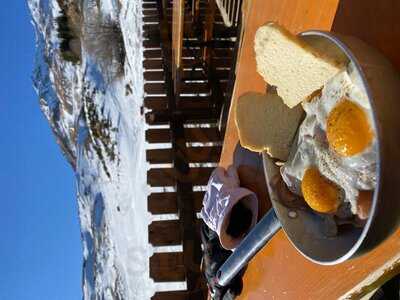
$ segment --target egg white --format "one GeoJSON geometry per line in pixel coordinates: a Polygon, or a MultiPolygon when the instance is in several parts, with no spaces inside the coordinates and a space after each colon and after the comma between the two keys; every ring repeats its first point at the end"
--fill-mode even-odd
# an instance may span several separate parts
{"type": "Polygon", "coordinates": [[[296,194],[301,195],[301,183],[305,170],[312,166],[317,167],[321,174],[340,187],[342,191],[342,198],[345,203],[350,203],[352,213],[356,213],[357,201],[359,190],[374,190],[376,183],[376,164],[377,156],[375,137],[370,146],[361,153],[350,157],[342,157],[330,148],[326,137],[327,119],[329,114],[341,99],[345,97],[361,106],[365,112],[372,128],[372,111],[364,87],[360,87],[361,81],[354,67],[350,64],[348,68],[327,82],[320,94],[309,101],[302,104],[307,116],[299,128],[297,143],[292,146],[292,152],[287,162],[281,168],[281,174],[289,189],[296,194]]]}

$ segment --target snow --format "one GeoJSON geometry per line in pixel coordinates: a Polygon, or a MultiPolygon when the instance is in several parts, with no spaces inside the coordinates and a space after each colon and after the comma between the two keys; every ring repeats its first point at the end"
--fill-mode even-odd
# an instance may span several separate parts
{"type": "Polygon", "coordinates": [[[185,289],[185,284],[181,282],[164,284],[156,284],[149,278],[148,259],[154,252],[181,250],[181,246],[152,248],[148,243],[148,225],[151,221],[164,218],[173,220],[177,215],[153,216],[147,212],[147,196],[151,191],[146,182],[146,172],[149,167],[145,159],[145,119],[140,114],[140,107],[143,101],[142,36],[142,22],[141,1],[133,0],[104,0],[100,1],[88,0],[63,0],[70,5],[82,2],[84,20],[98,13],[103,19],[118,22],[122,32],[123,42],[127,54],[122,74],[118,75],[117,66],[113,64],[105,65],[90,49],[90,36],[83,36],[81,63],[75,65],[62,59],[58,50],[58,41],[55,18],[61,12],[56,0],[28,0],[37,39],[36,67],[33,76],[41,107],[63,152],[75,171],[77,184],[77,197],[83,247],[83,259],[82,286],[84,299],[149,299],[158,290],[185,289]],[[133,92],[128,94],[127,85],[133,92]]]}

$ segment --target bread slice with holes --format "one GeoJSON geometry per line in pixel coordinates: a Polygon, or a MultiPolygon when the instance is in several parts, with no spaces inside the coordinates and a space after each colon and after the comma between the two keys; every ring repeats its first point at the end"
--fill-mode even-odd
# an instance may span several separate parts
{"type": "Polygon", "coordinates": [[[304,112],[300,104],[291,109],[287,107],[279,96],[275,93],[262,94],[253,92],[250,92],[243,95],[237,100],[235,108],[235,119],[238,130],[240,142],[243,147],[256,152],[266,151],[272,157],[282,161],[286,161],[288,157],[292,143],[299,125],[303,118],[304,112]]]}
{"type": "Polygon", "coordinates": [[[267,23],[259,28],[255,35],[255,42],[254,46],[256,55],[257,69],[258,72],[268,84],[276,86],[278,95],[281,97],[286,105],[291,108],[295,106],[304,100],[316,90],[320,89],[326,82],[344,68],[344,63],[326,55],[320,52],[309,45],[299,37],[292,34],[283,27],[275,23],[267,23]]]}

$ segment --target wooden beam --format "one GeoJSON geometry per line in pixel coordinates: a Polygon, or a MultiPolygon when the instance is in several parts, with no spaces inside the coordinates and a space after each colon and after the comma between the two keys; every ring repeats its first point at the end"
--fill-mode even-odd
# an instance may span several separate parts
{"type": "Polygon", "coordinates": [[[143,39],[151,39],[156,40],[160,38],[159,33],[159,31],[149,31],[147,30],[143,32],[143,39]]]}
{"type": "Polygon", "coordinates": [[[154,125],[159,125],[166,124],[170,123],[171,118],[175,118],[179,119],[183,122],[188,123],[215,123],[218,119],[218,115],[216,111],[210,109],[206,110],[195,109],[191,110],[182,110],[170,112],[168,110],[164,111],[154,111],[146,113],[145,117],[147,124],[154,125]]]}
{"type": "MultiPolygon", "coordinates": [[[[218,162],[220,155],[221,151],[221,147],[217,146],[213,147],[188,147],[186,150],[186,156],[190,163],[195,163],[218,162]]],[[[150,149],[146,151],[146,159],[149,163],[153,164],[172,163],[173,159],[173,153],[172,149],[150,149]]]]}
{"type": "Polygon", "coordinates": [[[185,137],[188,143],[189,142],[219,142],[221,141],[221,137],[217,128],[185,128],[184,133],[185,131],[185,137]]]}
{"type": "MultiPolygon", "coordinates": [[[[186,110],[199,109],[211,109],[210,98],[211,97],[205,96],[203,97],[180,97],[181,105],[182,109],[186,110]]],[[[159,96],[148,96],[144,98],[144,106],[149,109],[156,110],[168,110],[168,101],[167,97],[159,96]]]]}
{"type": "MultiPolygon", "coordinates": [[[[203,143],[210,142],[221,142],[221,137],[217,128],[184,128],[185,137],[187,142],[199,142],[203,143]]],[[[150,143],[167,143],[171,142],[171,137],[169,129],[148,129],[146,132],[146,141],[150,143]]]]}
{"type": "MultiPolygon", "coordinates": [[[[162,59],[161,49],[155,49],[147,50],[145,49],[143,53],[143,57],[146,59],[153,58],[162,59]]],[[[155,29],[158,29],[159,26],[155,26],[155,29]]],[[[148,25],[146,26],[150,26],[152,25],[148,25]]]]}
{"type": "MultiPolygon", "coordinates": [[[[200,56],[201,52],[200,48],[188,49],[190,48],[183,48],[182,51],[182,59],[189,58],[195,58],[200,56]]],[[[214,57],[223,58],[228,58],[232,57],[233,51],[232,49],[228,48],[214,48],[214,57]]],[[[145,48],[144,53],[144,58],[147,59],[161,59],[162,57],[161,49],[153,49],[147,50],[145,48]]],[[[159,25],[157,24],[148,24],[150,25],[145,25],[146,30],[153,31],[158,29],[159,31],[159,25]]]]}
{"type": "Polygon", "coordinates": [[[169,129],[149,129],[145,131],[146,141],[149,143],[170,143],[171,141],[171,134],[169,129]]]}
{"type": "Polygon", "coordinates": [[[143,60],[143,68],[147,70],[158,70],[163,68],[163,63],[161,59],[147,59],[143,60]]]}
{"type": "Polygon", "coordinates": [[[149,243],[155,246],[169,246],[178,245],[182,243],[182,236],[181,234],[179,220],[168,220],[166,221],[155,221],[150,224],[148,228],[149,239],[149,243]]]}
{"type": "Polygon", "coordinates": [[[146,108],[153,110],[164,110],[168,109],[168,98],[165,96],[146,96],[144,99],[143,103],[146,108]]]}
{"type": "MultiPolygon", "coordinates": [[[[177,194],[174,192],[164,193],[153,193],[149,195],[148,200],[148,211],[153,214],[171,214],[178,213],[177,194]]],[[[194,206],[195,212],[199,212],[202,207],[202,203],[204,195],[204,192],[198,191],[200,192],[192,192],[192,201],[194,202],[194,206]]]]}
{"type": "MultiPolygon", "coordinates": [[[[215,0],[208,0],[208,5],[207,9],[205,25],[203,38],[204,42],[207,42],[212,40],[215,17],[216,11],[216,5],[215,0]]],[[[203,52],[203,61],[208,65],[209,65],[211,56],[210,53],[210,48],[208,47],[204,47],[203,52]]]]}
{"type": "Polygon", "coordinates": [[[157,16],[144,16],[143,18],[143,22],[146,23],[155,23],[159,22],[159,17],[157,16]]]}
{"type": "Polygon", "coordinates": [[[183,252],[168,252],[166,253],[154,253],[152,257],[150,257],[150,277],[156,282],[160,282],[185,281],[185,270],[183,252]]]}
{"type": "Polygon", "coordinates": [[[145,80],[148,81],[163,81],[165,76],[163,71],[159,70],[153,71],[155,70],[146,70],[143,75],[145,80]]]}
{"type": "Polygon", "coordinates": [[[192,0],[192,11],[193,24],[197,23],[198,22],[198,18],[200,14],[200,0],[192,0]]]}
{"type": "MultiPolygon", "coordinates": [[[[183,48],[182,51],[182,58],[190,58],[197,57],[201,54],[200,49],[193,49],[183,48]]],[[[144,53],[144,58],[160,58],[162,57],[161,50],[145,50],[144,53]]],[[[154,25],[147,25],[150,31],[151,30],[158,29],[159,26],[157,25],[156,24],[153,28],[152,26],[154,25]]]]}
{"type": "Polygon", "coordinates": [[[144,9],[143,12],[143,16],[158,16],[158,13],[156,8],[152,9],[144,9]]]}
{"type": "Polygon", "coordinates": [[[214,48],[234,48],[235,44],[235,42],[234,41],[226,40],[219,40],[213,39],[207,42],[195,40],[184,40],[183,42],[183,46],[186,47],[198,47],[211,46],[214,48]]]}
{"type": "MultiPolygon", "coordinates": [[[[203,71],[195,70],[183,70],[182,73],[182,81],[193,80],[207,80],[207,76],[206,75],[203,71]]],[[[220,69],[216,71],[216,73],[220,79],[224,80],[228,79],[229,74],[229,70],[225,69],[220,69]]]]}
{"type": "Polygon", "coordinates": [[[152,149],[146,150],[146,161],[152,164],[172,163],[173,157],[172,149],[168,148],[170,149],[152,149]]]}
{"type": "MultiPolygon", "coordinates": [[[[203,64],[199,64],[199,60],[198,59],[190,58],[183,58],[181,62],[182,69],[184,70],[203,67],[203,64]]],[[[216,67],[214,68],[229,68],[231,63],[231,59],[228,57],[217,57],[213,60],[212,64],[216,67]]]]}
{"type": "Polygon", "coordinates": [[[191,183],[194,185],[206,185],[208,181],[210,175],[214,168],[206,167],[202,168],[191,168],[187,174],[180,172],[173,168],[156,168],[150,169],[147,173],[147,183],[151,186],[156,187],[171,186],[175,186],[177,179],[184,183],[191,183]]]}
{"type": "Polygon", "coordinates": [[[185,9],[184,5],[185,5],[184,0],[173,0],[173,6],[172,29],[172,79],[175,83],[178,76],[179,77],[177,73],[181,65],[182,51],[183,30],[184,26],[185,9]]]}
{"type": "MultiPolygon", "coordinates": [[[[143,6],[142,4],[143,9],[151,9],[155,8],[156,10],[157,6],[155,3],[143,3],[143,6]]],[[[144,0],[143,2],[145,2],[144,0]]]]}
{"type": "Polygon", "coordinates": [[[143,43],[143,47],[146,48],[159,48],[160,46],[160,41],[158,40],[144,40],[143,43]]]}
{"type": "Polygon", "coordinates": [[[174,291],[162,292],[158,292],[150,299],[155,300],[202,300],[207,299],[207,290],[208,289],[205,288],[190,292],[186,291],[174,291]]]}
{"type": "MultiPolygon", "coordinates": [[[[182,67],[182,71],[189,69],[197,68],[201,68],[202,66],[197,59],[191,58],[182,58],[180,64],[181,69],[182,67]]],[[[143,62],[143,67],[148,70],[155,69],[162,69],[163,67],[161,58],[157,58],[155,59],[153,58],[149,59],[145,58],[143,62]]],[[[215,68],[229,68],[231,64],[231,60],[232,61],[230,57],[215,57],[212,63],[215,68]]],[[[152,40],[156,41],[156,39],[152,37],[152,40]]]]}
{"type": "Polygon", "coordinates": [[[214,108],[219,112],[221,111],[222,106],[224,102],[224,94],[226,90],[226,84],[222,84],[216,74],[215,68],[213,64],[209,65],[207,69],[208,69],[209,80],[211,89],[211,101],[214,108]]]}
{"type": "MultiPolygon", "coordinates": [[[[210,92],[210,88],[207,82],[191,82],[189,83],[183,83],[181,86],[181,93],[184,94],[207,94],[210,92]]],[[[144,86],[144,91],[148,94],[166,94],[166,87],[164,83],[155,82],[151,82],[149,83],[145,83],[144,86]]]]}

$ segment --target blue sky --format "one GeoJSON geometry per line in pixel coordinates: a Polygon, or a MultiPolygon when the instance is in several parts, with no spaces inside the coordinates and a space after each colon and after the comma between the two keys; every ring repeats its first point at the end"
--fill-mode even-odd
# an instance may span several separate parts
{"type": "Polygon", "coordinates": [[[31,75],[33,67],[34,51],[34,35],[27,6],[24,0],[4,1],[0,14],[1,30],[0,65],[0,162],[0,188],[1,192],[0,211],[0,299],[15,300],[48,300],[66,299],[70,300],[81,299],[81,278],[82,254],[75,191],[75,180],[72,170],[62,155],[54,139],[47,123],[39,108],[37,97],[32,87],[31,75]]]}

